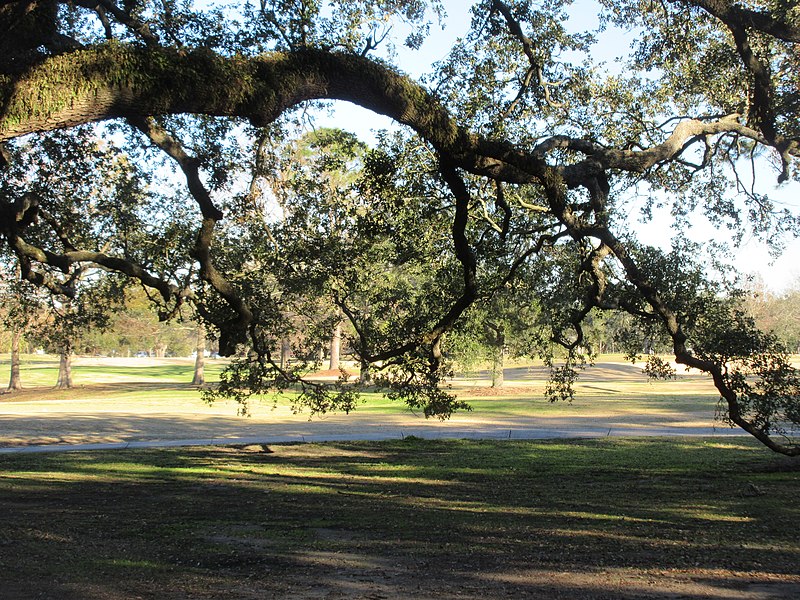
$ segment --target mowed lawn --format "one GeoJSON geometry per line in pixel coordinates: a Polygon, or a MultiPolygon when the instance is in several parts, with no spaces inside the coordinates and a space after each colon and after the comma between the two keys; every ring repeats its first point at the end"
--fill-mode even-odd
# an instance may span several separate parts
{"type": "MultiPolygon", "coordinates": [[[[167,358],[163,359],[130,357],[126,358],[90,357],[77,356],[73,358],[72,372],[74,385],[78,388],[100,384],[154,383],[189,384],[192,379],[194,368],[194,358],[167,358]]],[[[58,378],[59,357],[51,355],[23,355],[21,362],[21,380],[24,388],[38,388],[41,393],[55,385],[58,378]]],[[[219,374],[227,362],[225,359],[214,359],[206,358],[204,369],[207,381],[218,381],[219,374]]],[[[0,383],[7,383],[9,376],[9,354],[0,354],[0,383]]]]}
{"type": "Polygon", "coordinates": [[[0,599],[254,598],[800,598],[800,463],[776,456],[749,440],[609,439],[575,441],[429,441],[411,438],[399,441],[85,452],[0,456],[0,599]]]}
{"type": "MultiPolygon", "coordinates": [[[[477,414],[528,415],[587,414],[609,411],[635,413],[659,411],[713,411],[719,397],[707,378],[698,374],[680,374],[676,381],[649,381],[639,367],[624,362],[621,355],[606,355],[597,367],[589,367],[577,382],[575,401],[551,403],[545,399],[547,372],[540,362],[530,362],[523,366],[511,366],[506,371],[506,386],[500,393],[488,387],[488,370],[460,374],[452,381],[452,391],[467,401],[477,414]]],[[[76,357],[72,371],[75,388],[71,390],[54,390],[58,372],[57,356],[25,355],[20,372],[24,390],[9,396],[0,396],[0,401],[86,399],[131,401],[161,399],[195,401],[201,396],[198,387],[191,385],[194,363],[190,358],[151,359],[147,358],[110,359],[106,358],[76,357]]],[[[363,403],[358,408],[359,412],[395,414],[405,410],[403,405],[387,400],[380,391],[363,393],[363,403]]],[[[205,377],[209,385],[215,383],[228,360],[222,359],[205,359],[205,377]]],[[[289,405],[293,396],[290,392],[278,398],[271,397],[253,400],[254,407],[263,399],[269,407],[275,403],[289,405]]],[[[0,354],[0,386],[10,377],[8,355],[0,354]]]]}

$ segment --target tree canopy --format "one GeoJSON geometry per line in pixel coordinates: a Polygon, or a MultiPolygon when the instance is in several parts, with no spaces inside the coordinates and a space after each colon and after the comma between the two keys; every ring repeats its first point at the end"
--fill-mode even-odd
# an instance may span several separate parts
{"type": "MultiPolygon", "coordinates": [[[[582,1],[578,9],[598,11],[598,31],[575,31],[568,0],[478,0],[471,5],[472,26],[418,82],[393,67],[398,44],[418,49],[444,13],[439,0],[262,0],[259,4],[125,0],[0,0],[0,143],[0,231],[4,260],[17,261],[22,278],[66,296],[76,295],[77,272],[90,268],[127,275],[149,290],[166,318],[188,300],[219,333],[222,353],[248,349],[227,380],[230,392],[299,382],[312,409],[338,406],[333,397],[275,359],[275,344],[317,320],[308,295],[313,291],[348,317],[361,363],[378,369],[400,397],[429,414],[447,414],[459,404],[438,386],[446,371],[447,335],[473,307],[521,302],[564,353],[565,365],[554,365],[554,396],[568,395],[574,366],[592,345],[585,322],[600,311],[622,311],[632,319],[630,330],[670,345],[677,363],[709,373],[723,400],[725,417],[780,453],[800,455],[795,433],[800,420],[799,378],[777,338],[759,331],[743,308],[739,282],[724,265],[713,271],[703,248],[678,235],[669,253],[638,240],[628,213],[630,197],[648,198],[642,218],[657,205],[671,214],[679,231],[699,211],[737,243],[745,235],[758,235],[779,247],[782,234],[797,234],[800,217],[770,196],[772,188],[800,182],[800,6],[781,0],[582,1]],[[329,159],[303,161],[303,151],[285,152],[286,140],[312,105],[342,99],[391,118],[404,128],[370,151],[344,136],[305,142],[329,159]],[[595,60],[598,36],[609,27],[630,32],[635,41],[622,69],[595,60]]],[[[652,376],[671,376],[673,366],[654,356],[647,365],[652,376]]],[[[346,391],[339,407],[352,406],[346,391]]]]}

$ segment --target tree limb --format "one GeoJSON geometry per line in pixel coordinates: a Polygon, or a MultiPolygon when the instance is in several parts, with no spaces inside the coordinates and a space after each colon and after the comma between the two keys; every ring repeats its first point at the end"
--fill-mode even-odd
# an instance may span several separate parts
{"type": "Polygon", "coordinates": [[[777,18],[771,13],[748,9],[733,3],[729,0],[668,0],[669,2],[693,5],[703,9],[725,23],[735,23],[740,26],[757,30],[784,41],[796,43],[800,41],[800,26],[795,23],[785,21],[777,18]]]}
{"type": "Polygon", "coordinates": [[[197,203],[202,213],[202,221],[192,253],[200,265],[200,276],[220,294],[238,315],[233,321],[218,324],[221,330],[220,346],[222,355],[234,354],[238,337],[253,320],[254,316],[248,304],[241,295],[216,267],[211,256],[215,225],[223,216],[222,212],[214,205],[209,192],[200,179],[198,161],[184,150],[182,144],[151,118],[129,117],[128,122],[143,133],[158,147],[175,160],[185,175],[190,193],[197,203]]]}

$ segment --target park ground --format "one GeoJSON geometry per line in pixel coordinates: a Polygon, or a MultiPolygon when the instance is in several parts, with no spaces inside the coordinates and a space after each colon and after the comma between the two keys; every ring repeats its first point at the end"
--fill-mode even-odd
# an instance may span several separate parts
{"type": "MultiPolygon", "coordinates": [[[[73,369],[76,388],[64,391],[54,390],[57,362],[49,357],[29,357],[23,369],[24,391],[0,396],[0,447],[79,444],[108,444],[192,440],[306,441],[399,438],[409,435],[428,438],[453,437],[506,438],[593,437],[608,435],[725,435],[738,433],[716,419],[718,396],[706,377],[680,370],[676,381],[649,382],[639,366],[624,362],[620,356],[605,356],[583,374],[576,387],[576,400],[552,404],[544,398],[547,370],[537,363],[509,367],[506,371],[506,386],[500,391],[489,389],[487,372],[463,373],[452,381],[453,390],[474,408],[469,412],[459,412],[447,420],[429,419],[377,394],[365,394],[363,404],[353,413],[309,417],[308,413],[294,411],[290,398],[253,399],[248,406],[249,416],[243,417],[237,403],[218,401],[210,406],[202,401],[197,389],[190,385],[193,362],[189,359],[77,358],[73,369]]],[[[209,381],[217,378],[223,362],[208,360],[206,369],[209,381]]]]}
{"type": "MultiPolygon", "coordinates": [[[[422,439],[411,433],[403,439],[296,444],[253,443],[131,450],[0,454],[0,599],[17,599],[244,598],[431,598],[676,598],[741,599],[800,598],[800,462],[774,455],[745,436],[614,437],[543,440],[422,439]]],[[[33,443],[83,442],[98,434],[108,440],[154,438],[143,422],[161,423],[166,437],[217,421],[241,434],[234,426],[272,419],[283,427],[308,425],[308,415],[292,415],[288,405],[258,404],[253,418],[236,417],[236,407],[201,404],[175,364],[140,364],[136,382],[123,364],[116,373],[88,361],[76,368],[77,390],[56,393],[41,387],[0,399],[2,437],[8,447],[20,447],[26,418],[35,422],[33,443]],[[39,429],[47,419],[62,420],[78,433],[39,429]],[[25,406],[43,409],[26,415],[13,411],[25,406]],[[116,413],[104,403],[119,403],[116,413]]],[[[717,403],[704,380],[688,373],[672,384],[648,383],[634,367],[609,362],[586,376],[572,405],[551,405],[541,400],[539,371],[525,367],[510,378],[508,394],[495,396],[467,377],[458,386],[476,409],[458,418],[514,422],[520,419],[639,424],[644,415],[679,434],[709,425],[717,403]]],[[[372,396],[358,413],[373,421],[420,418],[372,396]]],[[[42,362],[42,380],[51,376],[42,362]]]]}

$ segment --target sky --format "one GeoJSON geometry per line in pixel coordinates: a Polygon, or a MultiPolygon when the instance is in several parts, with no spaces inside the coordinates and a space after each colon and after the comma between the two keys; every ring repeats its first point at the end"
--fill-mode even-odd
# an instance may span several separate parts
{"type": "MultiPolygon", "coordinates": [[[[782,293],[793,287],[800,287],[800,238],[787,238],[785,247],[778,257],[771,256],[765,244],[752,236],[744,239],[739,247],[734,249],[728,258],[736,269],[761,281],[774,293],[782,293]]],[[[429,71],[432,63],[445,57],[454,40],[468,31],[471,18],[467,8],[473,3],[462,0],[443,0],[447,15],[444,31],[434,24],[431,29],[431,34],[418,52],[398,46],[398,60],[394,62],[405,72],[415,78],[429,71]]],[[[333,114],[318,116],[316,126],[341,127],[357,134],[368,143],[374,141],[374,131],[396,127],[390,119],[344,102],[336,102],[333,114]]],[[[641,224],[636,217],[636,210],[631,210],[631,224],[643,242],[668,249],[674,233],[667,224],[673,221],[668,214],[656,212],[653,221],[641,224]]],[[[616,30],[610,30],[602,35],[595,57],[605,61],[611,70],[619,68],[613,59],[625,54],[635,33],[616,30]]],[[[793,208],[796,214],[800,214],[800,183],[792,182],[777,186],[777,174],[762,174],[773,183],[768,195],[779,204],[793,208]]],[[[594,0],[578,0],[573,6],[571,24],[575,29],[587,30],[598,25],[594,0]]],[[[695,241],[725,240],[727,234],[711,226],[701,213],[691,217],[692,227],[688,235],[695,241]]]]}

